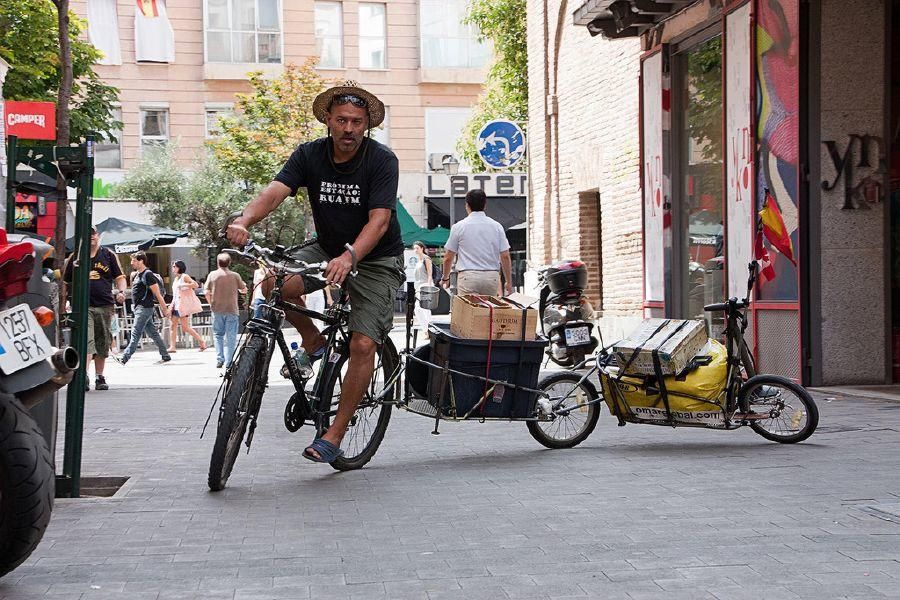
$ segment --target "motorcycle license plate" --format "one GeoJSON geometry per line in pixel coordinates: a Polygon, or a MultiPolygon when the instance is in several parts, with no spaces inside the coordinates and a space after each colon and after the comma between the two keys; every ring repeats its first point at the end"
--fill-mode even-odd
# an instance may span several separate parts
{"type": "Polygon", "coordinates": [[[52,350],[52,346],[33,314],[30,307],[24,303],[9,309],[0,312],[0,370],[9,375],[50,357],[52,350]]]}
{"type": "Polygon", "coordinates": [[[585,326],[570,328],[565,329],[565,336],[566,346],[576,346],[591,344],[591,339],[589,327],[585,326]]]}

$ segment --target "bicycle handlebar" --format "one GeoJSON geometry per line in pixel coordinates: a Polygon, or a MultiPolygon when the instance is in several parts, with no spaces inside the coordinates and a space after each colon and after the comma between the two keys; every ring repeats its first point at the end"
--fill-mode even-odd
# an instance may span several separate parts
{"type": "MultiPolygon", "coordinates": [[[[317,242],[317,238],[313,237],[287,249],[278,245],[274,250],[256,244],[249,238],[242,250],[226,249],[225,252],[235,253],[243,258],[255,261],[260,261],[272,268],[276,268],[293,275],[321,274],[327,266],[328,262],[315,263],[311,264],[293,259],[289,254],[295,251],[311,246],[317,242]],[[288,266],[285,262],[289,262],[302,266],[296,267],[288,266]],[[247,255],[248,250],[255,251],[256,256],[247,255]]],[[[351,269],[349,275],[354,278],[358,272],[357,268],[358,262],[356,252],[350,244],[346,242],[344,246],[351,256],[351,269]]],[[[219,233],[220,239],[226,239],[226,233],[229,225],[242,215],[242,211],[230,214],[219,233]]]]}
{"type": "Polygon", "coordinates": [[[290,275],[319,275],[324,272],[327,266],[328,262],[309,263],[292,259],[281,250],[273,250],[256,244],[251,240],[249,240],[242,250],[230,249],[225,249],[224,252],[237,255],[242,258],[254,262],[260,262],[270,268],[278,270],[290,275]]]}

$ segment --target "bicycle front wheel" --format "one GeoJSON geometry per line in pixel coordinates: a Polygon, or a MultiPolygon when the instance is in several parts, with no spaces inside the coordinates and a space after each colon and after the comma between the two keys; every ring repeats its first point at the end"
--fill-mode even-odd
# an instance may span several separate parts
{"type": "Polygon", "coordinates": [[[749,412],[769,416],[765,418],[751,420],[750,425],[753,430],[766,439],[781,443],[796,443],[807,439],[815,430],[818,424],[818,412],[816,404],[806,389],[790,380],[779,376],[769,375],[759,375],[751,378],[741,386],[739,406],[746,407],[749,412]]]}
{"type": "MultiPolygon", "coordinates": [[[[385,383],[389,380],[400,362],[392,341],[388,338],[376,353],[375,368],[373,375],[351,420],[340,446],[344,453],[341,457],[332,462],[331,466],[337,470],[343,471],[359,469],[369,462],[378,449],[384,437],[391,415],[392,406],[377,399],[381,396],[386,400],[395,400],[397,383],[392,384],[394,389],[384,395],[385,383]]],[[[330,378],[324,385],[321,405],[325,411],[337,411],[349,363],[349,353],[343,353],[338,360],[330,378]]],[[[324,424],[326,430],[332,419],[327,415],[324,424]]]]}
{"type": "Polygon", "coordinates": [[[240,350],[225,376],[226,382],[218,423],[216,438],[212,453],[208,476],[208,486],[213,491],[223,490],[231,473],[247,429],[250,417],[260,402],[266,383],[265,378],[266,374],[260,372],[267,346],[265,338],[258,336],[251,336],[240,350]]]}
{"type": "Polygon", "coordinates": [[[547,393],[554,412],[554,420],[544,421],[527,421],[527,427],[532,436],[545,447],[553,449],[561,449],[574,447],[586,439],[596,427],[600,413],[600,403],[595,401],[599,396],[593,385],[576,372],[564,371],[547,376],[539,382],[538,389],[547,393]]]}

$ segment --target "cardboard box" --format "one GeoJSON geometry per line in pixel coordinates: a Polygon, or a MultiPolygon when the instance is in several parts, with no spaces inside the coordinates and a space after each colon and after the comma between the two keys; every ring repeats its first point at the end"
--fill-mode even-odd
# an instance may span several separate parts
{"type": "Polygon", "coordinates": [[[642,324],[625,339],[615,344],[613,348],[617,362],[620,368],[626,369],[626,373],[653,375],[655,371],[652,353],[657,348],[663,374],[679,374],[700,351],[708,341],[704,320],[693,320],[659,319],[644,319],[642,324]],[[634,353],[639,347],[640,351],[632,358],[634,353]]]}
{"type": "Polygon", "coordinates": [[[453,296],[451,308],[450,331],[454,336],[471,339],[522,340],[523,316],[525,319],[524,340],[534,340],[536,336],[538,313],[536,309],[523,309],[494,296],[467,295],[461,296],[453,296]]]}

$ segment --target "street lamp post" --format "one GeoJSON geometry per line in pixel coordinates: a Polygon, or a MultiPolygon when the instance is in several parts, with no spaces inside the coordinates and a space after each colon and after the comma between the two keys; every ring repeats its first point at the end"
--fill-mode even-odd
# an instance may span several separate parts
{"type": "Polygon", "coordinates": [[[454,178],[457,174],[459,169],[459,160],[452,154],[448,154],[443,157],[442,162],[443,171],[448,174],[450,185],[450,198],[449,213],[450,227],[452,227],[455,221],[455,206],[454,183],[454,178]]]}

